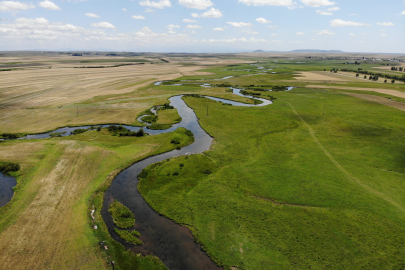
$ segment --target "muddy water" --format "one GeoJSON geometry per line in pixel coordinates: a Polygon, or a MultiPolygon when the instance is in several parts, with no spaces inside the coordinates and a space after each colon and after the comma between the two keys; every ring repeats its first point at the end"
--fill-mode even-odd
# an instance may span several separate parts
{"type": "MultiPolygon", "coordinates": [[[[165,265],[170,269],[180,269],[184,270],[191,269],[219,269],[194,241],[192,235],[188,229],[179,225],[155,212],[146,202],[137,189],[138,180],[137,175],[148,165],[174,157],[184,155],[200,153],[209,149],[212,139],[200,126],[197,118],[193,110],[187,106],[180,96],[175,96],[170,99],[171,103],[178,111],[183,120],[176,128],[182,126],[192,131],[195,137],[194,143],[180,150],[176,150],[156,156],[148,158],[133,165],[119,174],[115,179],[105,195],[102,213],[103,218],[109,229],[110,233],[114,239],[133,251],[145,255],[152,254],[160,258],[165,265]],[[135,229],[141,233],[141,239],[144,244],[140,246],[131,245],[120,239],[113,231],[115,227],[111,217],[108,212],[108,205],[115,199],[125,205],[135,214],[136,222],[135,229]]],[[[233,102],[233,106],[255,106],[237,102],[233,102]]],[[[228,100],[220,99],[215,100],[228,103],[228,100]]]]}
{"type": "Polygon", "coordinates": [[[11,199],[13,195],[13,191],[12,188],[17,185],[15,178],[6,175],[2,173],[0,173],[0,207],[1,207],[7,204],[11,199]]]}

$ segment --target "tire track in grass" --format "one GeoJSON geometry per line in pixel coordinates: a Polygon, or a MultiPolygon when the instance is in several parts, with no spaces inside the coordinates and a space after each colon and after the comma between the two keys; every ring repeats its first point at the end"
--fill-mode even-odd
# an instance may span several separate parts
{"type": "Polygon", "coordinates": [[[292,110],[295,114],[308,129],[312,138],[318,146],[325,154],[335,165],[348,179],[356,183],[362,187],[370,193],[390,203],[398,209],[403,212],[405,212],[405,208],[401,205],[394,201],[383,193],[375,190],[356,177],[354,176],[346,170],[343,166],[338,163],[335,159],[325,148],[319,141],[315,135],[313,130],[310,126],[299,114],[292,105],[288,102],[284,101],[285,102],[290,106],[292,110]]]}

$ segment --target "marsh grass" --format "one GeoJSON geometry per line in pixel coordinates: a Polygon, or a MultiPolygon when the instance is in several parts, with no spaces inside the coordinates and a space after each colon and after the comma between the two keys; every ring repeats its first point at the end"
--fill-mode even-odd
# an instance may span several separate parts
{"type": "Polygon", "coordinates": [[[111,215],[116,226],[120,228],[128,228],[133,227],[136,221],[135,222],[135,217],[133,213],[125,206],[116,200],[114,200],[114,202],[110,204],[108,210],[111,215]]]}

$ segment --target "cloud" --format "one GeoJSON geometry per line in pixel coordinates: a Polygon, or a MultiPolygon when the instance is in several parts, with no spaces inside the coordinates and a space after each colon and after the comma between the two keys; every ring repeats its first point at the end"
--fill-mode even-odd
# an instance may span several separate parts
{"type": "Polygon", "coordinates": [[[86,13],[85,15],[89,17],[96,18],[100,18],[100,16],[93,13],[86,13]]]}
{"type": "Polygon", "coordinates": [[[116,27],[110,23],[106,22],[101,22],[99,23],[92,23],[91,26],[101,28],[108,28],[113,29],[116,27]]]}
{"type": "Polygon", "coordinates": [[[156,10],[155,9],[147,8],[143,11],[148,13],[152,12],[155,12],[156,10]]]}
{"type": "Polygon", "coordinates": [[[212,0],[179,0],[179,4],[180,4],[187,7],[188,8],[201,9],[205,9],[214,5],[211,1],[212,0]]]}
{"type": "Polygon", "coordinates": [[[297,35],[304,35],[304,33],[302,32],[297,32],[297,35]]]}
{"type": "Polygon", "coordinates": [[[269,21],[264,18],[258,18],[255,20],[259,23],[266,24],[267,23],[271,23],[271,21],[269,21]]]}
{"type": "Polygon", "coordinates": [[[50,10],[61,10],[61,8],[52,2],[47,0],[44,1],[39,3],[38,5],[43,8],[50,10]]]}
{"type": "Polygon", "coordinates": [[[273,26],[266,26],[267,28],[274,29],[272,28],[277,28],[277,25],[273,26]]]}
{"type": "Polygon", "coordinates": [[[250,6],[250,5],[257,6],[267,6],[265,5],[274,6],[293,6],[293,4],[294,4],[292,0],[239,0],[238,2],[246,4],[250,6]]]}
{"type": "Polygon", "coordinates": [[[349,14],[349,16],[357,16],[359,14],[356,14],[352,13],[354,14],[349,14]]]}
{"type": "Polygon", "coordinates": [[[352,33],[348,34],[351,36],[355,36],[356,35],[352,33]]]}
{"type": "Polygon", "coordinates": [[[173,31],[174,28],[180,28],[180,26],[178,25],[171,24],[167,26],[168,30],[173,31]]]}
{"type": "Polygon", "coordinates": [[[384,34],[380,34],[380,36],[383,36],[384,37],[388,35],[384,34]]]}
{"type": "Polygon", "coordinates": [[[335,34],[327,30],[324,30],[320,32],[319,31],[318,35],[332,35],[335,34]]]}
{"type": "Polygon", "coordinates": [[[133,15],[132,18],[135,19],[139,20],[140,19],[145,19],[145,17],[140,15],[133,15]]]}
{"type": "Polygon", "coordinates": [[[333,8],[329,8],[326,10],[331,11],[337,11],[341,9],[338,7],[331,7],[333,8]]]}
{"type": "Polygon", "coordinates": [[[186,28],[193,29],[197,29],[202,28],[202,26],[196,25],[187,25],[186,28]]]}
{"type": "MultiPolygon", "coordinates": [[[[239,39],[234,38],[230,39],[218,39],[220,40],[213,39],[209,39],[209,42],[227,42],[231,43],[236,42],[264,42],[268,40],[262,39],[256,39],[253,37],[249,38],[251,39],[247,39],[243,37],[239,39]]],[[[203,40],[203,42],[205,41],[206,43],[206,40],[203,40]]]]}
{"type": "Polygon", "coordinates": [[[314,7],[328,6],[336,4],[334,3],[336,2],[331,2],[328,0],[299,0],[303,3],[309,6],[314,7]]]}
{"type": "Polygon", "coordinates": [[[35,6],[31,4],[26,4],[16,1],[3,1],[1,2],[0,3],[0,11],[10,11],[15,12],[23,10],[27,10],[30,9],[35,8],[35,6]]]}
{"type": "Polygon", "coordinates": [[[405,15],[405,10],[400,14],[401,15],[405,15]]]}
{"type": "Polygon", "coordinates": [[[219,18],[223,16],[220,10],[219,9],[211,8],[210,10],[201,14],[193,13],[191,14],[193,18],[219,18]]]}
{"type": "Polygon", "coordinates": [[[173,35],[177,33],[173,31],[169,31],[168,33],[173,35]]]}
{"type": "Polygon", "coordinates": [[[362,23],[350,21],[344,21],[340,19],[335,19],[330,21],[331,25],[331,26],[335,27],[342,26],[368,26],[370,25],[362,23]]]}
{"type": "Polygon", "coordinates": [[[196,20],[188,19],[183,19],[183,22],[188,23],[193,23],[198,22],[196,20]]]}
{"type": "Polygon", "coordinates": [[[251,23],[239,22],[227,22],[227,24],[229,24],[234,27],[251,27],[252,25],[251,23]]]}
{"type": "Polygon", "coordinates": [[[122,9],[125,13],[127,10],[126,8],[122,8],[122,9]]]}
{"type": "Polygon", "coordinates": [[[394,26],[394,24],[390,22],[384,22],[382,23],[377,23],[378,25],[385,26],[394,26]]]}
{"type": "Polygon", "coordinates": [[[320,10],[317,10],[315,11],[321,15],[333,15],[333,13],[320,10]]]}
{"type": "Polygon", "coordinates": [[[223,31],[226,29],[219,27],[212,29],[215,31],[223,31]]]}
{"type": "Polygon", "coordinates": [[[171,3],[170,0],[163,0],[157,1],[143,0],[145,1],[141,1],[138,3],[142,6],[146,6],[148,7],[162,9],[166,7],[171,7],[171,3]]]}

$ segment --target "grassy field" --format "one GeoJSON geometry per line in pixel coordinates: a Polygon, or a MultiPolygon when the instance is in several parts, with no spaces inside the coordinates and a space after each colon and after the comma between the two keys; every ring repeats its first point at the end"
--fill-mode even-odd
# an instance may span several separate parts
{"type": "MultiPolygon", "coordinates": [[[[175,158],[151,169],[139,188],[145,198],[154,209],[181,224],[187,225],[213,260],[229,269],[347,269],[401,269],[405,267],[403,244],[405,240],[404,128],[405,112],[394,108],[381,99],[392,98],[401,109],[404,101],[405,84],[384,84],[357,79],[323,71],[333,68],[362,68],[369,71],[392,73],[381,69],[373,61],[355,65],[345,65],[343,60],[306,59],[287,56],[272,58],[256,55],[241,55],[208,59],[196,57],[163,57],[171,63],[160,63],[159,57],[148,59],[156,63],[97,69],[73,68],[78,66],[107,65],[145,61],[143,57],[122,59],[83,58],[79,60],[69,58],[11,57],[1,60],[1,65],[16,66],[17,70],[0,73],[0,133],[33,133],[51,130],[57,127],[109,123],[140,125],[136,120],[138,114],[156,105],[164,105],[172,95],[199,94],[252,103],[251,99],[234,95],[224,87],[205,88],[198,85],[154,86],[154,81],[178,79],[184,80],[205,79],[200,83],[229,84],[243,86],[294,86],[299,88],[286,92],[259,92],[265,97],[270,95],[277,98],[273,105],[257,108],[223,106],[211,100],[186,97],[186,103],[195,110],[203,128],[215,138],[210,150],[202,154],[175,158]],[[210,109],[209,117],[205,117],[207,105],[210,109]],[[235,77],[218,80],[227,76],[235,77]]],[[[160,260],[152,256],[138,257],[110,238],[108,231],[99,213],[105,191],[117,173],[137,160],[173,149],[172,139],[180,140],[182,147],[192,142],[181,128],[174,133],[136,138],[111,136],[107,131],[91,131],[70,137],[0,143],[0,161],[21,163],[21,171],[12,173],[18,182],[12,202],[0,209],[0,269],[108,269],[107,261],[116,260],[116,269],[165,269],[160,260]],[[95,208],[95,222],[91,222],[90,211],[95,208]],[[98,243],[106,239],[107,251],[98,243]]],[[[176,110],[160,110],[157,124],[169,125],[180,121],[176,110]]],[[[132,242],[137,238],[125,231],[121,234],[132,242]]]]}
{"type": "Polygon", "coordinates": [[[326,92],[315,89],[296,89],[289,92],[270,93],[278,100],[271,106],[259,108],[223,107],[209,100],[186,98],[186,102],[195,110],[204,129],[216,139],[210,151],[204,154],[174,159],[150,171],[147,179],[142,181],[139,189],[153,208],[180,223],[189,225],[210,256],[227,267],[236,266],[241,269],[399,269],[405,266],[404,253],[401,243],[405,240],[404,147],[401,139],[405,134],[404,124],[405,116],[402,111],[330,91],[326,92]],[[205,109],[208,103],[210,107],[210,117],[205,117],[205,109]],[[177,170],[180,176],[172,177],[166,175],[177,170]],[[204,174],[203,170],[211,170],[212,174],[204,174]],[[185,165],[179,170],[180,163],[185,165]]]}
{"type": "Polygon", "coordinates": [[[190,141],[189,137],[181,130],[168,134],[138,138],[113,136],[107,131],[91,131],[70,137],[39,140],[5,142],[0,145],[1,161],[11,161],[20,163],[23,167],[17,177],[17,186],[12,201],[4,207],[0,208],[0,269],[26,269],[30,268],[61,269],[107,269],[107,260],[119,259],[124,265],[121,269],[129,269],[124,266],[128,264],[135,268],[141,265],[146,265],[144,269],[161,269],[161,263],[147,257],[139,257],[125,253],[123,247],[119,244],[108,239],[108,233],[99,213],[101,206],[99,197],[93,195],[96,191],[107,187],[115,174],[132,163],[150,155],[168,151],[176,147],[169,142],[173,139],[183,138],[180,144],[187,145],[190,141]],[[96,223],[100,229],[94,230],[89,222],[91,204],[96,206],[96,223]],[[100,239],[108,240],[109,251],[103,251],[98,243],[100,239]]]}

